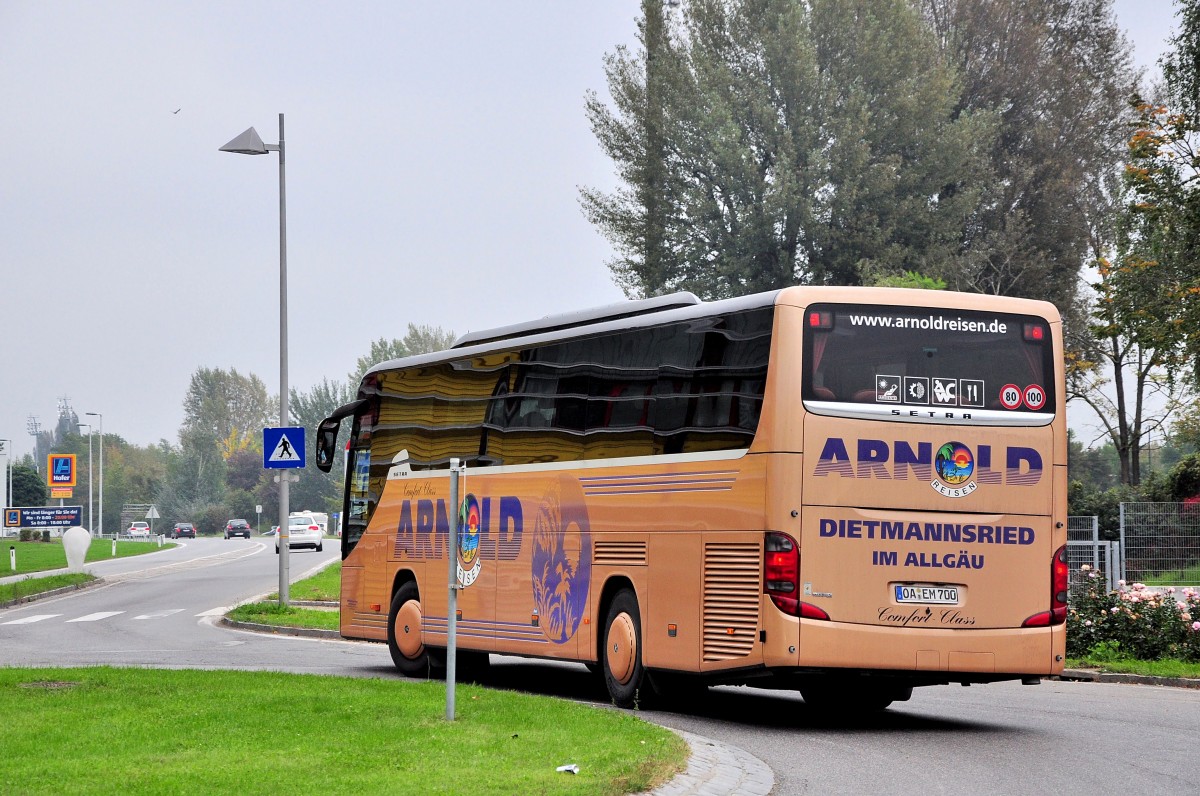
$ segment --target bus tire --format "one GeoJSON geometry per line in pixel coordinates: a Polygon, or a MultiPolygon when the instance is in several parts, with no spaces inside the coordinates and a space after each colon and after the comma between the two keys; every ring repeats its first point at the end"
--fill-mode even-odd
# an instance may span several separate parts
{"type": "Polygon", "coordinates": [[[645,670],[642,663],[641,646],[640,614],[635,594],[630,589],[623,589],[616,594],[609,607],[604,626],[604,646],[601,657],[606,688],[614,704],[622,708],[636,708],[646,683],[645,670]]]}
{"type": "Polygon", "coordinates": [[[422,625],[422,609],[416,584],[410,581],[402,585],[397,591],[390,605],[387,638],[389,650],[396,669],[405,676],[416,678],[428,676],[430,665],[429,653],[423,642],[422,625]]]}

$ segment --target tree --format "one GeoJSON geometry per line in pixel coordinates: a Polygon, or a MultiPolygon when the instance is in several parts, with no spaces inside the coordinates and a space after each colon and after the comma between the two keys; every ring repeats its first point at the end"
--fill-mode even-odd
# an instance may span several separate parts
{"type": "Polygon", "coordinates": [[[964,112],[994,114],[998,121],[997,134],[989,141],[987,170],[981,199],[963,231],[961,267],[946,279],[953,288],[995,294],[1032,296],[1052,300],[1066,313],[1072,313],[1081,267],[1090,262],[1089,241],[1094,223],[1106,223],[1112,214],[1103,185],[1120,168],[1129,117],[1125,102],[1137,85],[1129,45],[1118,26],[1108,0],[917,0],[943,54],[957,67],[961,88],[957,107],[964,112]]]}
{"type": "Polygon", "coordinates": [[[1180,10],[1180,30],[1172,40],[1172,48],[1161,60],[1165,82],[1165,100],[1156,103],[1136,97],[1137,123],[1129,143],[1130,157],[1126,172],[1130,195],[1128,233],[1140,257],[1137,279],[1130,278],[1137,300],[1152,300],[1157,334],[1164,344],[1176,346],[1180,366],[1189,365],[1192,377],[1200,376],[1200,277],[1200,63],[1200,6],[1187,2],[1180,10]]]}
{"type": "Polygon", "coordinates": [[[180,436],[213,438],[222,457],[227,458],[237,449],[261,447],[262,428],[270,425],[275,417],[275,405],[264,384],[256,375],[242,376],[235,368],[228,371],[201,367],[193,374],[184,401],[185,420],[180,436]]]}
{"type": "Polygon", "coordinates": [[[1164,310],[1154,280],[1147,275],[1155,266],[1129,252],[1130,242],[1122,236],[1115,264],[1102,256],[1098,264],[1100,280],[1095,287],[1098,296],[1093,314],[1094,321],[1086,338],[1076,337],[1068,352],[1066,363],[1069,395],[1085,402],[1093,411],[1119,456],[1121,484],[1141,484],[1141,451],[1150,434],[1163,434],[1171,415],[1187,404],[1189,395],[1183,384],[1170,376],[1178,362],[1171,336],[1157,319],[1164,310]]]}
{"type": "Polygon", "coordinates": [[[1200,351],[1200,157],[1195,145],[1200,132],[1200,75],[1200,10],[1193,4],[1183,10],[1181,32],[1172,40],[1174,49],[1163,58],[1166,102],[1149,102],[1136,95],[1133,101],[1134,116],[1113,247],[1096,246],[1099,272],[1092,345],[1075,345],[1069,363],[1073,391],[1094,408],[1120,455],[1122,483],[1137,485],[1141,482],[1141,452],[1150,434],[1163,428],[1173,413],[1189,403],[1189,387],[1200,351]],[[1161,411],[1148,415],[1147,404],[1155,392],[1160,396],[1161,411]],[[1101,378],[1101,363],[1106,364],[1110,378],[1101,378]]]}
{"type": "Polygon", "coordinates": [[[6,505],[15,507],[34,506],[43,506],[48,505],[49,497],[49,488],[44,479],[33,467],[23,464],[14,464],[12,468],[12,491],[11,502],[6,505]]]}
{"type": "MultiPolygon", "coordinates": [[[[315,463],[316,430],[319,424],[337,408],[354,399],[349,386],[341,382],[325,379],[305,394],[292,389],[289,401],[289,409],[295,423],[309,430],[306,436],[306,462],[315,463]]],[[[290,501],[295,506],[303,506],[316,511],[339,511],[340,507],[344,452],[338,449],[333,467],[328,474],[320,472],[315,466],[305,467],[299,481],[291,486],[290,501]]],[[[382,339],[379,344],[386,345],[382,339]]]]}
{"type": "MultiPolygon", "coordinates": [[[[391,360],[424,353],[429,353],[446,349],[452,345],[456,337],[454,332],[428,325],[416,325],[410,322],[405,338],[388,340],[384,337],[372,342],[368,353],[357,360],[355,370],[348,374],[349,389],[355,392],[364,374],[377,364],[391,360]]],[[[341,386],[335,382],[328,386],[341,386]]]]}
{"type": "Polygon", "coordinates": [[[443,330],[442,328],[424,324],[416,325],[409,323],[407,332],[403,340],[404,346],[411,355],[436,352],[450,348],[456,339],[455,333],[451,330],[443,330]]]}
{"type": "Polygon", "coordinates": [[[584,188],[580,197],[586,215],[613,244],[619,255],[610,265],[617,282],[631,298],[687,289],[705,297],[729,296],[805,282],[855,284],[912,270],[934,278],[953,273],[964,226],[977,203],[980,168],[994,131],[990,114],[956,110],[955,72],[941,57],[918,13],[904,0],[816,0],[807,4],[786,0],[694,0],[681,8],[681,16],[662,20],[658,4],[647,0],[639,32],[643,50],[635,55],[620,47],[604,61],[612,108],[591,92],[586,109],[592,129],[625,185],[612,193],[584,188]]]}

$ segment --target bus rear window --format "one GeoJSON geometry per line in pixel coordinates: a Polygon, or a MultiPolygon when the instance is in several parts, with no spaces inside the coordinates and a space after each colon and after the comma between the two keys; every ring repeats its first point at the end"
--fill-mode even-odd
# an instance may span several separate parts
{"type": "Polygon", "coordinates": [[[941,422],[948,420],[1018,425],[1041,425],[1051,421],[1055,399],[1052,337],[1046,320],[1033,316],[935,308],[822,304],[810,306],[805,312],[805,369],[802,395],[807,409],[820,414],[941,422]]]}

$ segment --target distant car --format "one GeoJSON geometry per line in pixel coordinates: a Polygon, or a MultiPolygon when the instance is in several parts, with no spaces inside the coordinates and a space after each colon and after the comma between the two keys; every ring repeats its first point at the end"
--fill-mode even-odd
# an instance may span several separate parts
{"type": "Polygon", "coordinates": [[[173,527],[171,534],[172,538],[179,538],[183,537],[196,538],[196,529],[192,523],[176,523],[173,527]]]}
{"type": "Polygon", "coordinates": [[[148,523],[143,521],[133,521],[127,531],[127,535],[132,536],[148,537],[150,534],[150,527],[148,523]]]}
{"type": "Polygon", "coordinates": [[[273,537],[278,535],[278,530],[279,526],[273,526],[267,531],[263,532],[263,536],[269,537],[273,537]]]}
{"type": "MultiPolygon", "coordinates": [[[[323,551],[323,533],[321,527],[313,516],[307,513],[297,513],[289,516],[288,527],[289,540],[288,544],[289,550],[297,548],[312,548],[319,552],[323,551]]],[[[278,555],[280,549],[278,536],[276,536],[276,552],[278,555]]]]}
{"type": "Polygon", "coordinates": [[[247,539],[251,538],[251,530],[248,522],[243,519],[232,519],[227,522],[224,532],[224,538],[229,539],[236,536],[241,536],[247,539]]]}

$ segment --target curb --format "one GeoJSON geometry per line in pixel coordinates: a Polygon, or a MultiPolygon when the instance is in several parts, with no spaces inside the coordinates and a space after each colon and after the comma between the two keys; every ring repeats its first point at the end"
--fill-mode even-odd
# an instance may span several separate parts
{"type": "Polygon", "coordinates": [[[216,624],[229,628],[255,632],[271,635],[282,635],[322,639],[342,639],[340,631],[334,630],[317,629],[264,624],[238,621],[222,615],[216,624]]]}
{"type": "Polygon", "coordinates": [[[1064,669],[1061,675],[1055,679],[1067,681],[1097,682],[1127,684],[1147,685],[1193,689],[1200,689],[1200,679],[1165,677],[1119,673],[1113,673],[1087,669],[1064,669]]]}
{"type": "Polygon", "coordinates": [[[101,585],[105,582],[103,578],[95,578],[94,580],[83,583],[62,587],[17,598],[11,601],[0,602],[0,609],[8,608],[43,599],[88,589],[101,585]]]}
{"type": "Polygon", "coordinates": [[[668,727],[690,745],[686,770],[678,774],[668,782],[648,792],[647,796],[719,796],[724,793],[738,796],[767,796],[774,786],[774,774],[766,764],[744,750],[709,738],[668,727]]]}

